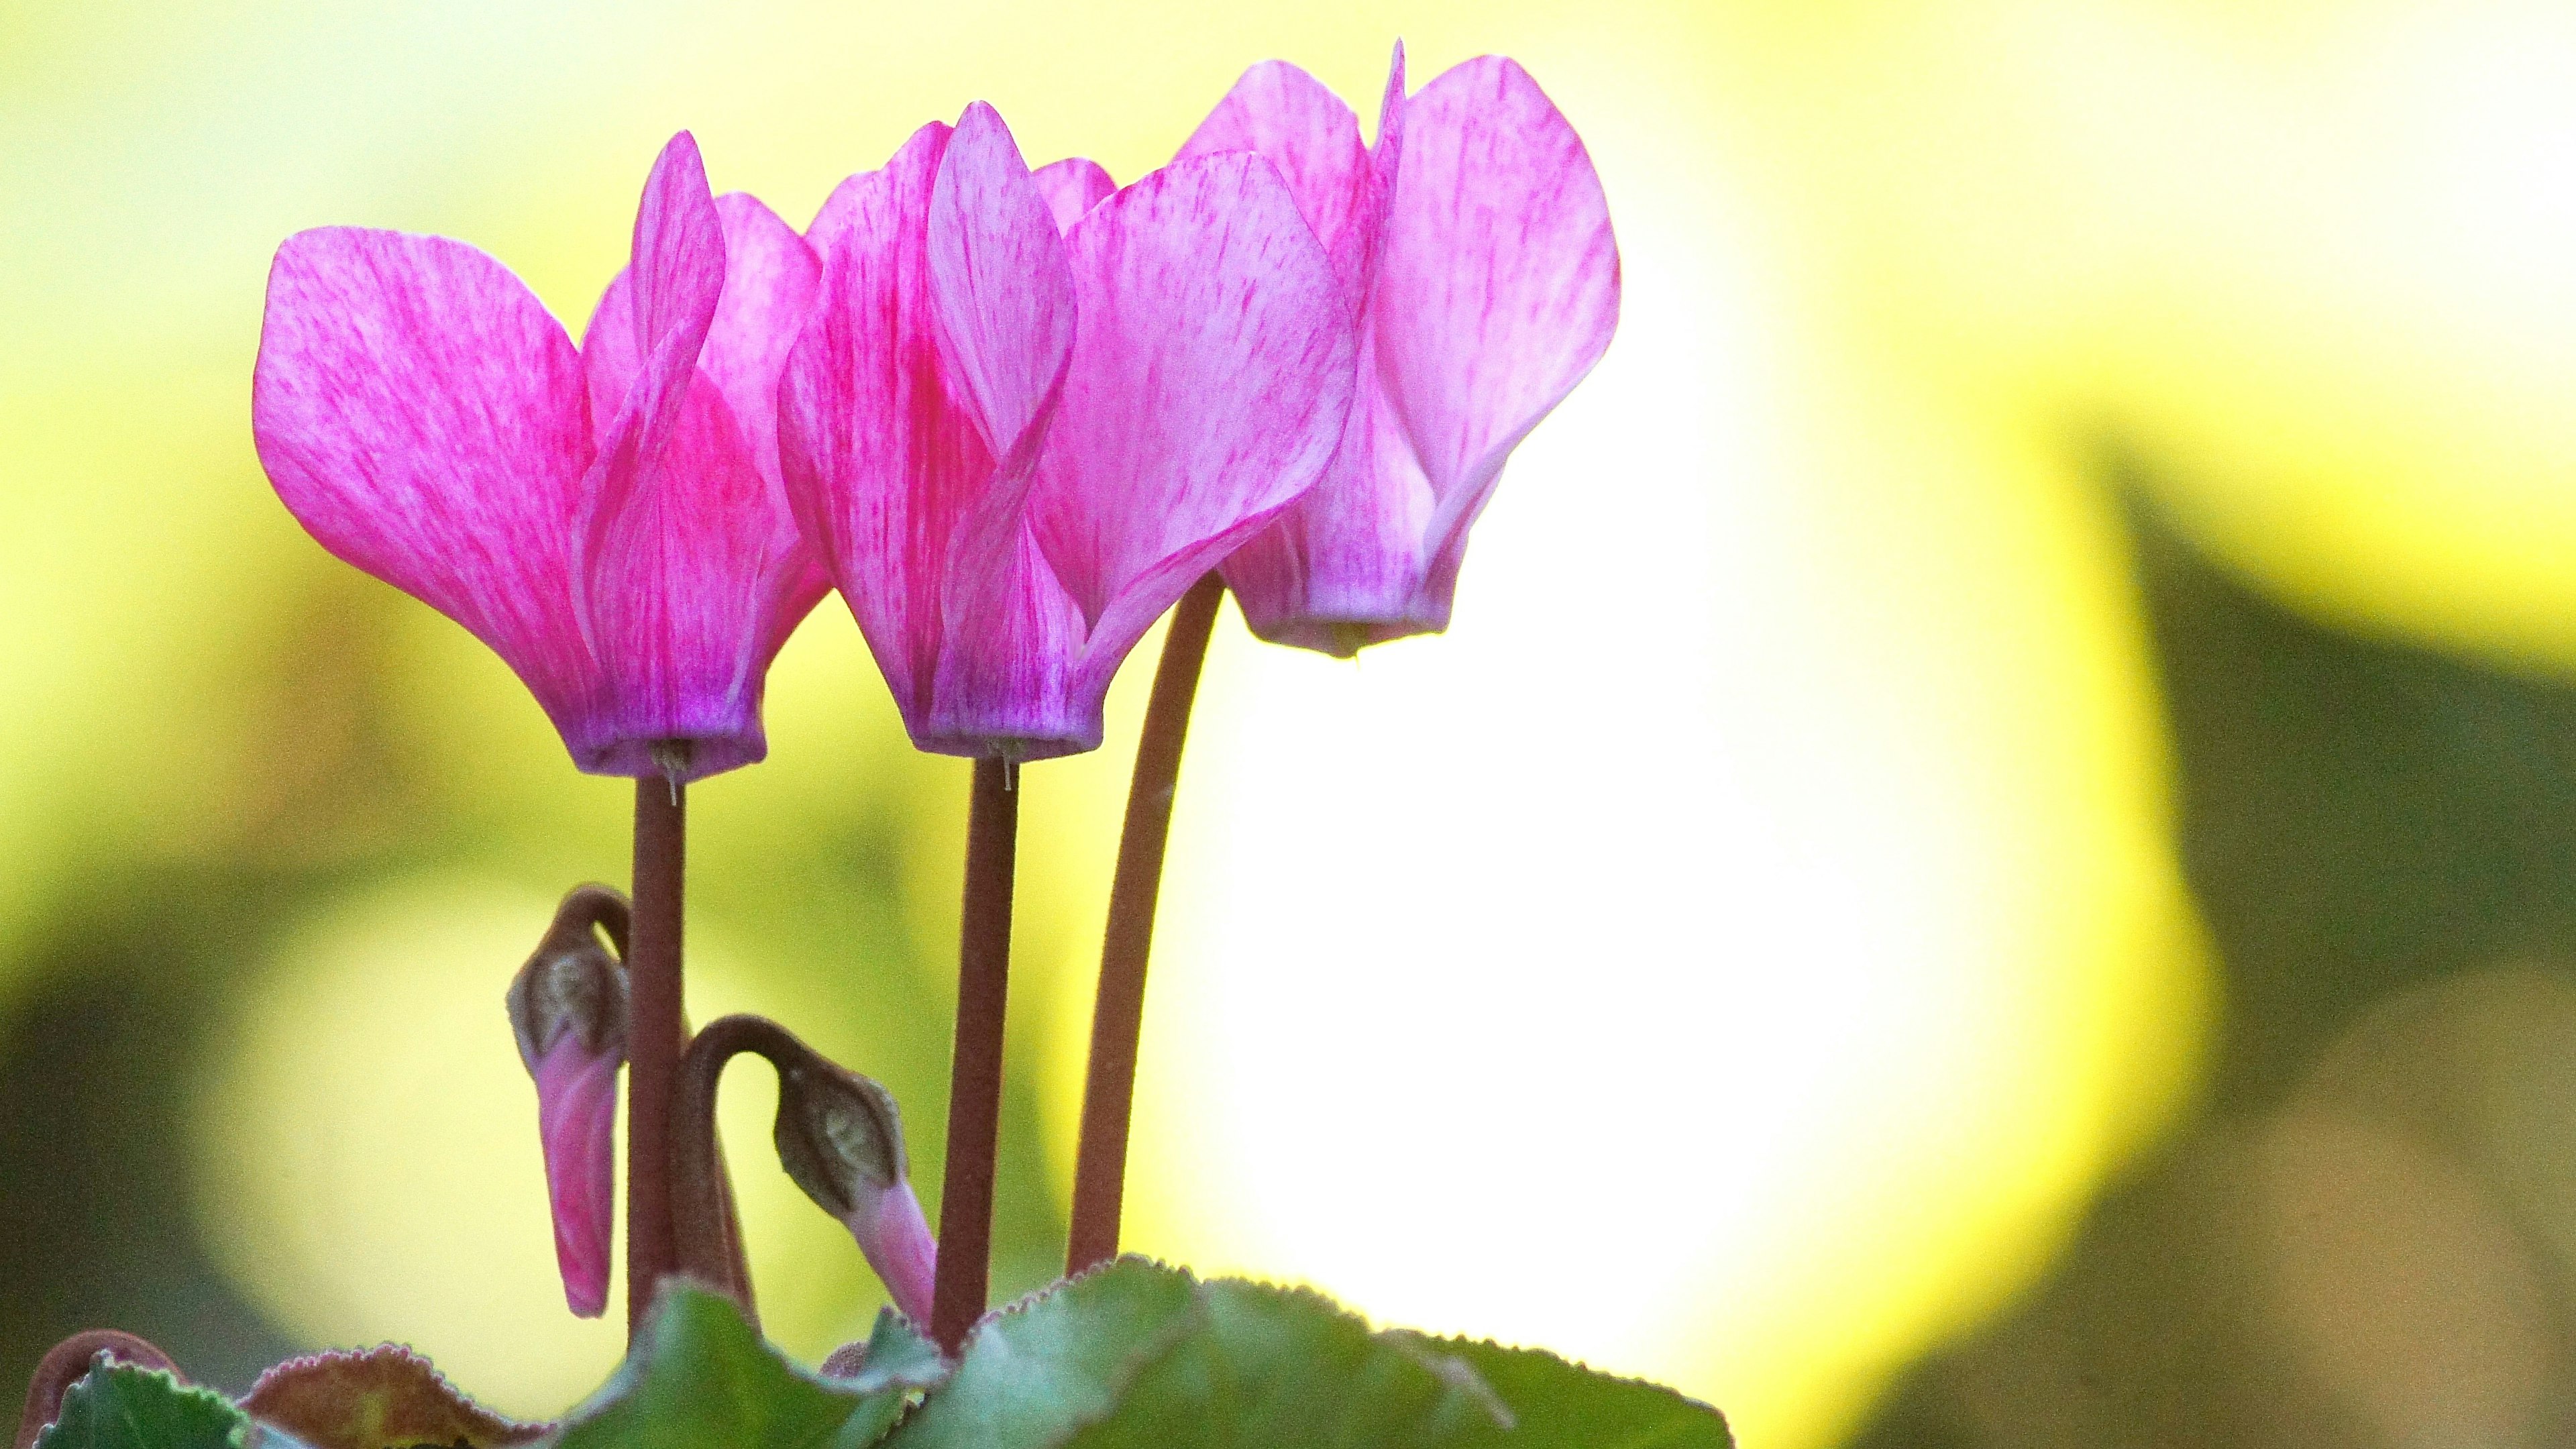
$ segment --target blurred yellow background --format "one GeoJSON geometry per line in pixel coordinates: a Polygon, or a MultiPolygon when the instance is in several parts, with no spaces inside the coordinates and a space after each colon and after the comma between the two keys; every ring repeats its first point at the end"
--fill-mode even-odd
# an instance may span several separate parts
{"type": "MultiPolygon", "coordinates": [[[[1593,148],[1624,251],[1625,317],[1607,360],[1521,451],[1473,546],[1453,631],[1334,663],[1219,631],[1182,794],[1148,1022],[1128,1243],[1202,1268],[1313,1281],[1382,1321],[1538,1344],[1710,1398],[1763,1449],[1835,1443],[1913,1356],[1991,1313],[2044,1269],[2100,1186],[2195,1099],[2214,1006],[2202,933],[2177,866],[2160,704],[2116,503],[2095,478],[2106,432],[2146,453],[2164,506],[2227,564],[2330,619],[2552,669],[2576,658],[2576,12],[2545,5],[2048,0],[1796,4],[1194,3],[857,5],[12,3],[0,20],[0,534],[0,1010],[84,959],[63,942],[179,879],[221,972],[132,951],[94,989],[146,993],[186,976],[195,1032],[176,1058],[186,1209],[213,1272],[289,1344],[407,1339],[504,1409],[550,1414],[603,1377],[622,1334],[567,1318],[552,1278],[531,1106],[499,998],[561,888],[623,875],[623,784],[578,777],[516,682],[457,628],[324,557],[274,502],[249,447],[246,399],[268,253],[294,229],[341,222],[445,233],[493,251],[576,328],[621,258],[643,170],[672,130],[695,131],[718,189],[754,190],[794,223],[922,122],[991,99],[1034,161],[1088,153],[1127,181],[1165,160],[1246,64],[1280,55],[1367,99],[1399,34],[1417,83],[1489,50],[1526,63],[1593,148]]],[[[845,611],[828,601],[785,652],[771,685],[771,761],[695,792],[692,1012],[761,1008],[900,1091],[923,1177],[936,1179],[964,771],[911,754],[845,611]]],[[[1102,900],[1150,640],[1122,680],[1105,751],[1028,771],[1002,1284],[1040,1281],[1058,1243],[1102,900]]],[[[746,1070],[725,1101],[769,1330],[809,1361],[862,1328],[881,1297],[844,1237],[767,1169],[768,1083],[746,1070]]]]}

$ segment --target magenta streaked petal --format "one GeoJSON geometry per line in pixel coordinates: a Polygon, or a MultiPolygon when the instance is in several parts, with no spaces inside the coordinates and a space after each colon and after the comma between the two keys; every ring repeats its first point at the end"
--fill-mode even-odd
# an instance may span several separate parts
{"type": "Polygon", "coordinates": [[[1272,60],[1250,67],[1177,152],[1175,161],[1233,151],[1252,151],[1267,157],[1278,168],[1303,215],[1329,254],[1339,259],[1361,215],[1370,167],[1354,110],[1309,73],[1287,62],[1272,60]]]}
{"type": "Polygon", "coordinates": [[[580,631],[569,559],[578,488],[589,455],[580,360],[565,332],[518,279],[480,250],[445,238],[331,227],[299,234],[280,247],[271,274],[252,404],[255,446],[280,498],[317,540],[341,559],[421,599],[467,628],[509,663],[566,735],[586,729],[601,683],[580,631]]]}
{"type": "Polygon", "coordinates": [[[1258,156],[1233,151],[1178,163],[1139,182],[1089,214],[1066,239],[1079,289],[1081,326],[1031,511],[1046,557],[1090,627],[1074,700],[1094,718],[1109,679],[1137,638],[1203,573],[1313,484],[1332,456],[1349,405],[1355,337],[1340,283],[1274,167],[1258,156]]]}
{"type": "MultiPolygon", "coordinates": [[[[778,478],[776,435],[777,384],[788,354],[815,305],[821,283],[821,264],[813,248],[755,196],[730,192],[714,199],[722,224],[726,263],[724,286],[697,366],[722,392],[765,477],[778,478]]],[[[783,490],[776,501],[784,508],[783,490]]]]}
{"type": "Polygon", "coordinates": [[[929,1325],[936,1261],[936,1244],[916,1196],[908,1182],[898,1181],[894,1186],[859,1203],[844,1221],[868,1262],[885,1283],[896,1307],[917,1325],[929,1325]]]}
{"type": "Polygon", "coordinates": [[[686,767],[669,772],[683,782],[755,762],[766,754],[760,709],[766,665],[794,624],[820,595],[809,586],[816,573],[776,488],[758,469],[749,443],[714,380],[699,371],[666,435],[660,463],[648,485],[633,494],[594,558],[590,613],[613,703],[594,739],[575,743],[576,758],[592,772],[629,775],[665,773],[653,750],[658,741],[690,741],[686,767]]]}
{"type": "Polygon", "coordinates": [[[822,549],[919,745],[954,753],[986,752],[975,731],[1060,718],[1046,672],[1062,673],[1071,650],[1057,640],[1068,612],[1041,568],[1030,573],[1025,535],[1028,491],[1074,338],[1074,287],[1054,221],[999,117],[982,104],[969,108],[954,131],[924,129],[884,168],[838,189],[815,230],[831,236],[819,314],[793,351],[781,393],[781,459],[802,524],[822,549]]]}
{"type": "Polygon", "coordinates": [[[1049,164],[1032,172],[1032,179],[1060,230],[1067,230],[1093,207],[1113,194],[1118,189],[1108,170],[1088,158],[1070,157],[1049,164]]]}
{"type": "Polygon", "coordinates": [[[1445,623],[1467,530],[1489,499],[1509,452],[1579,382],[1606,349],[1617,319],[1621,273],[1603,191],[1579,137],[1526,72],[1508,58],[1486,57],[1454,67],[1404,104],[1401,173],[1388,215],[1372,311],[1378,375],[1439,503],[1423,542],[1429,569],[1414,612],[1445,623]]]}
{"type": "MultiPolygon", "coordinates": [[[[1380,390],[1364,382],[1355,393],[1345,431],[1332,464],[1314,488],[1283,511],[1277,520],[1229,556],[1221,567],[1253,634],[1266,640],[1348,657],[1360,647],[1439,627],[1410,617],[1426,568],[1422,542],[1436,508],[1431,490],[1380,390]]],[[[1357,372],[1363,380],[1371,377],[1372,349],[1364,338],[1357,372]]]]}
{"type": "Polygon", "coordinates": [[[580,1317],[596,1317],[604,1310],[608,1287],[615,1192],[614,1129],[622,1054],[586,1049],[577,1032],[567,1032],[534,1065],[540,1127],[560,1272],[571,1312],[580,1317]]]}
{"type": "Polygon", "coordinates": [[[1100,701],[1081,698],[1073,676],[1086,639],[1083,617],[1049,566],[1025,522],[1009,536],[1011,546],[1001,567],[960,575],[948,593],[946,642],[939,657],[932,707],[912,728],[916,745],[926,751],[973,757],[1002,756],[1019,760],[1043,759],[1098,748],[1102,734],[1100,701]]]}
{"type": "Polygon", "coordinates": [[[929,292],[925,233],[932,191],[952,130],[935,122],[917,132],[883,169],[850,178],[837,189],[809,234],[824,251],[824,282],[815,315],[792,350],[779,392],[781,467],[801,527],[821,555],[858,623],[908,725],[924,717],[937,664],[942,573],[956,521],[980,493],[995,464],[976,424],[947,394],[929,292]]]}

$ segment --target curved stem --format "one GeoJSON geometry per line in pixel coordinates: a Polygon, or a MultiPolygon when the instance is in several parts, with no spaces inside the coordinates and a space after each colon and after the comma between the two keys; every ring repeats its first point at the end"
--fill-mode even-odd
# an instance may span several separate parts
{"type": "Polygon", "coordinates": [[[755,1328],[758,1324],[751,1283],[741,1257],[738,1228],[732,1220],[729,1182],[716,1133],[715,1106],[721,1074],[734,1055],[757,1053],[783,1074],[811,1051],[791,1033],[766,1017],[737,1014],[719,1019],[697,1033],[679,1060],[671,1100],[669,1160],[675,1270],[700,1280],[733,1298],[755,1328]]]}
{"type": "Polygon", "coordinates": [[[1008,764],[980,758],[974,764],[961,925],[959,991],[932,1315],[932,1338],[953,1357],[985,1307],[988,1295],[992,1204],[998,1144],[1018,802],[1008,764]]]}
{"type": "Polygon", "coordinates": [[[91,1368],[102,1352],[116,1362],[177,1373],[175,1362],[155,1345],[135,1335],[115,1330],[88,1330],[69,1337],[50,1349],[35,1369],[30,1381],[13,1449],[29,1449],[43,1430],[58,1418],[63,1397],[91,1368]]]}
{"type": "Polygon", "coordinates": [[[666,778],[647,776],[636,779],[632,938],[624,957],[629,983],[628,1248],[628,1298],[630,1345],[641,1329],[661,1279],[671,1271],[674,1251],[668,1175],[670,1102],[673,1076],[684,1041],[682,986],[683,885],[685,869],[685,798],[681,786],[666,778]]]}
{"type": "Polygon", "coordinates": [[[1195,584],[1174,609],[1156,672],[1135,762],[1109,904],[1092,1028],[1071,1211],[1067,1272],[1077,1273],[1117,1256],[1123,1188],[1150,951],[1172,809],[1195,691],[1225,586],[1213,571],[1195,584]]]}

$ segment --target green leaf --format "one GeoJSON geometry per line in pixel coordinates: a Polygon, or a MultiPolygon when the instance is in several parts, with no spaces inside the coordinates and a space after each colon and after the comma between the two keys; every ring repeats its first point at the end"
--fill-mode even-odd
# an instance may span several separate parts
{"type": "Polygon", "coordinates": [[[1071,1433],[1115,1410],[1121,1392],[1142,1368],[1202,1321],[1197,1285],[1187,1274],[1128,1257],[1061,1284],[985,1319],[968,1341],[957,1371],[884,1441],[889,1449],[1037,1449],[1062,1444],[1071,1433]]]}
{"type": "Polygon", "coordinates": [[[516,1422],[491,1413],[457,1390],[423,1358],[398,1345],[388,1344],[365,1350],[330,1352],[290,1360],[265,1372],[239,1406],[265,1424],[284,1429],[313,1449],[406,1449],[416,1445],[459,1446],[463,1449],[507,1449],[539,1439],[551,1426],[516,1422]]]}
{"type": "Polygon", "coordinates": [[[1222,1279],[1199,1288],[1200,1311],[1190,1329],[1138,1373],[1112,1412],[1063,1441],[1068,1449],[1188,1449],[1257,1444],[1265,1449],[1410,1449],[1494,1442],[1510,1420],[1502,1405],[1472,1367],[1411,1334],[1372,1334],[1364,1322],[1317,1293],[1222,1279]]]}
{"type": "Polygon", "coordinates": [[[242,1449],[250,1438],[251,1420],[217,1392],[183,1385],[169,1372],[119,1364],[98,1364],[65,1393],[54,1423],[37,1436],[33,1449],[242,1449]]]}
{"type": "Polygon", "coordinates": [[[1425,1341],[1471,1366],[1510,1409],[1516,1423],[1513,1432],[1494,1442],[1533,1449],[1727,1449],[1734,1441],[1718,1411],[1662,1386],[1600,1374],[1539,1350],[1504,1348],[1492,1343],[1446,1339],[1425,1341]]]}
{"type": "Polygon", "coordinates": [[[899,1385],[871,1393],[818,1377],[789,1362],[759,1336],[729,1299],[683,1282],[665,1289],[643,1336],[611,1381],[571,1414],[553,1441],[554,1449],[862,1449],[876,1442],[901,1413],[911,1390],[899,1385]]]}

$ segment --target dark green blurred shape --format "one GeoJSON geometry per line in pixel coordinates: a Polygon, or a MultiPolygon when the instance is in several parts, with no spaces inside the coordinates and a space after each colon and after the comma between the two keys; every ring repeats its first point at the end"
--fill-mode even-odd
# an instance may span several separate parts
{"type": "Polygon", "coordinates": [[[2576,1286],[2563,1245],[2576,1225],[2576,1174],[2545,1163],[2548,1133],[2511,1140],[2511,1130],[2576,1111],[2575,991],[2564,968],[2576,943],[2576,687],[2401,643],[2364,637],[2300,616],[2212,561],[2150,504],[2133,463],[2108,470],[2124,496],[2173,739],[2182,861],[2213,944],[2221,995],[2212,1077],[2200,1116],[2103,1198],[2048,1278],[2016,1308],[1911,1372],[1852,1443],[1869,1449],[2565,1443],[2576,1429],[2576,1395],[2565,1388],[2576,1286]]]}

